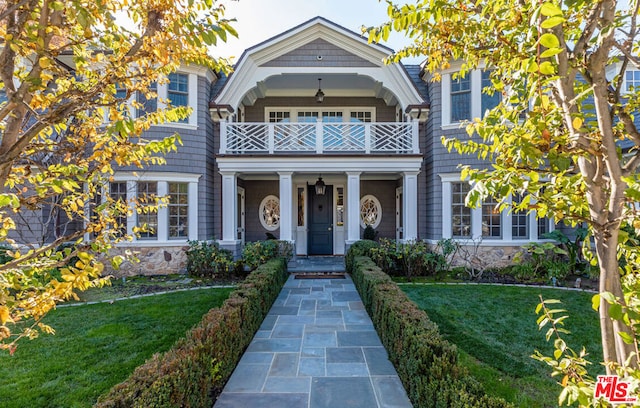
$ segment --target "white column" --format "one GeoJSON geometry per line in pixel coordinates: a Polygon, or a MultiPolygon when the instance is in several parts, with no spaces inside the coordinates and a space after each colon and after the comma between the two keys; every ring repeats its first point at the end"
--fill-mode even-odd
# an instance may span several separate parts
{"type": "Polygon", "coordinates": [[[198,95],[199,97],[198,88],[198,76],[195,74],[188,74],[188,103],[190,108],[192,108],[192,112],[188,118],[188,124],[194,126],[198,126],[198,95]]]}
{"type": "Polygon", "coordinates": [[[443,238],[447,239],[452,237],[452,185],[450,181],[443,181],[442,186],[442,234],[443,238]]]}
{"type": "Polygon", "coordinates": [[[323,126],[322,122],[320,118],[318,118],[316,122],[315,136],[316,138],[316,153],[319,154],[323,153],[323,126]]]}
{"type": "Polygon", "coordinates": [[[228,138],[227,121],[223,120],[219,122],[220,130],[220,146],[219,153],[222,154],[226,154],[227,146],[227,136],[228,138]]]}
{"type": "Polygon", "coordinates": [[[416,240],[418,236],[417,226],[418,222],[418,208],[417,185],[417,178],[418,172],[405,172],[403,175],[403,203],[404,207],[403,212],[403,237],[405,241],[412,240],[416,240]]]}
{"type": "Polygon", "coordinates": [[[188,240],[197,240],[199,235],[198,210],[198,182],[189,182],[188,189],[188,240]]]}
{"type": "Polygon", "coordinates": [[[347,244],[352,244],[360,239],[360,172],[347,172],[347,244]]]}
{"type": "Polygon", "coordinates": [[[293,201],[292,196],[293,192],[292,187],[292,172],[279,172],[279,190],[280,212],[280,240],[293,241],[293,201]]]}
{"type": "Polygon", "coordinates": [[[480,102],[482,98],[482,79],[480,70],[474,70],[466,75],[470,75],[471,85],[471,108],[472,120],[475,118],[481,118],[483,115],[481,104],[480,102]]]}
{"type": "Polygon", "coordinates": [[[236,234],[237,228],[236,204],[237,194],[237,187],[236,172],[221,172],[222,178],[222,241],[226,244],[235,244],[237,236],[236,234]]]}
{"type": "Polygon", "coordinates": [[[419,139],[419,120],[417,119],[413,119],[411,124],[412,134],[412,145],[413,153],[415,154],[419,154],[420,152],[419,139]]]}
{"type": "Polygon", "coordinates": [[[471,236],[473,240],[477,240],[482,238],[482,215],[483,217],[482,210],[482,206],[480,203],[477,208],[471,208],[471,219],[472,225],[471,232],[471,236]]]}
{"type": "Polygon", "coordinates": [[[501,212],[501,216],[502,226],[501,224],[502,232],[502,241],[513,241],[513,231],[512,227],[513,223],[513,209],[511,205],[513,201],[513,197],[511,195],[507,198],[507,202],[510,204],[507,210],[501,212]]]}
{"type": "Polygon", "coordinates": [[[130,180],[126,182],[127,184],[127,202],[130,207],[133,207],[131,212],[127,216],[127,235],[134,236],[133,229],[137,224],[137,214],[136,209],[134,204],[137,200],[137,181],[130,180]]]}

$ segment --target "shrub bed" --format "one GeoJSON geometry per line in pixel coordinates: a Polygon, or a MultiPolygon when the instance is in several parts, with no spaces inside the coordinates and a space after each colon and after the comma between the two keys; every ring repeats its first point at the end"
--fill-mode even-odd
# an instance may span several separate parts
{"type": "Polygon", "coordinates": [[[458,364],[458,354],[455,346],[442,338],[435,323],[429,320],[426,313],[418,308],[399,288],[388,276],[367,257],[353,255],[359,252],[367,252],[368,248],[361,248],[354,244],[355,249],[347,254],[347,267],[388,353],[390,360],[394,365],[413,405],[417,407],[480,407],[484,408],[513,406],[502,399],[487,396],[478,382],[468,374],[465,368],[458,364]]]}
{"type": "Polygon", "coordinates": [[[211,407],[258,329],[287,279],[286,266],[283,259],[275,259],[257,268],[238,287],[225,302],[222,307],[210,310],[198,325],[188,332],[185,338],[177,342],[173,348],[164,354],[157,354],[144,364],[136,369],[126,381],[113,387],[109,393],[99,399],[95,407],[99,408],[132,407],[211,407]]]}

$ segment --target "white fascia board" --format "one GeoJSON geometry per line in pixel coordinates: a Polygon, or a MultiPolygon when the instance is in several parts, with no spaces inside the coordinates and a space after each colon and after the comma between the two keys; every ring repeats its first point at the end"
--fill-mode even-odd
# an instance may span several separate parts
{"type": "Polygon", "coordinates": [[[177,72],[188,73],[194,74],[198,76],[205,77],[210,83],[217,79],[216,75],[209,67],[202,66],[190,64],[188,65],[181,65],[177,70],[177,72]]]}
{"type": "Polygon", "coordinates": [[[281,172],[316,172],[320,169],[324,172],[348,172],[352,171],[384,173],[420,171],[423,160],[422,156],[415,156],[401,157],[397,156],[373,157],[319,157],[315,158],[309,157],[220,157],[216,159],[220,172],[241,172],[268,173],[277,170],[281,172]]]}
{"type": "MultiPolygon", "coordinates": [[[[418,93],[415,87],[403,70],[398,65],[388,65],[381,67],[318,67],[313,71],[319,75],[338,74],[355,74],[369,77],[375,81],[381,82],[383,87],[391,91],[403,107],[422,103],[423,99],[418,93]]],[[[236,79],[235,83],[228,83],[227,85],[215,100],[217,104],[227,104],[234,107],[239,105],[250,90],[270,77],[287,74],[309,73],[309,67],[259,67],[254,64],[247,64],[246,68],[241,71],[239,70],[231,77],[236,79]]]]}
{"type": "MultiPolygon", "coordinates": [[[[251,83],[250,80],[255,74],[258,67],[253,61],[245,58],[237,66],[232,75],[228,77],[227,82],[219,94],[215,99],[215,104],[228,104],[235,108],[240,99],[236,95],[240,92],[237,88],[241,87],[248,88],[255,86],[255,82],[251,83]],[[229,103],[233,100],[237,100],[236,104],[229,103]]],[[[242,94],[246,93],[246,89],[242,94]]]]}
{"type": "Polygon", "coordinates": [[[201,174],[196,174],[172,172],[158,172],[141,170],[137,172],[132,172],[116,171],[112,177],[114,181],[159,181],[182,182],[197,182],[201,176],[201,174]]]}

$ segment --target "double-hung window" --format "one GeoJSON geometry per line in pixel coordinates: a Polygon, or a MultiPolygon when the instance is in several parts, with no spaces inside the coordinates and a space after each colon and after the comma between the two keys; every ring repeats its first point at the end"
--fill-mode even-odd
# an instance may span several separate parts
{"type": "Polygon", "coordinates": [[[110,183],[109,190],[109,194],[112,200],[118,203],[118,210],[121,210],[115,217],[115,223],[114,228],[117,229],[119,235],[122,236],[127,233],[127,214],[125,208],[127,201],[127,183],[123,181],[121,182],[114,182],[110,183]]]}
{"type": "Polygon", "coordinates": [[[464,78],[459,75],[454,79],[451,79],[451,92],[450,96],[451,100],[451,122],[455,122],[467,120],[471,120],[471,77],[468,73],[464,78]]]}
{"type": "Polygon", "coordinates": [[[640,90],[640,70],[629,70],[625,72],[625,91],[629,92],[633,89],[640,90]]]}
{"type": "MultiPolygon", "coordinates": [[[[169,81],[167,93],[167,96],[170,101],[171,106],[176,107],[185,106],[189,106],[189,77],[187,74],[177,73],[171,73],[169,76],[169,81]]],[[[179,121],[183,123],[188,123],[188,117],[183,119],[179,121]]]]}
{"type": "Polygon", "coordinates": [[[139,208],[137,218],[137,227],[144,229],[139,234],[140,239],[157,239],[158,217],[157,210],[151,209],[155,204],[155,199],[157,196],[157,182],[143,181],[137,182],[137,196],[139,203],[139,208]]]}
{"type": "MultiPolygon", "coordinates": [[[[144,92],[138,92],[136,96],[136,100],[140,105],[137,109],[137,117],[141,117],[148,113],[152,113],[157,111],[157,97],[147,97],[144,92]]],[[[149,93],[156,94],[157,96],[158,89],[157,84],[158,83],[154,82],[149,85],[149,93]]]]}
{"type": "Polygon", "coordinates": [[[483,115],[489,110],[493,109],[499,104],[501,100],[501,96],[500,92],[496,91],[493,85],[490,77],[491,75],[491,71],[482,71],[481,76],[482,95],[481,98],[481,111],[483,115]]]}
{"type": "Polygon", "coordinates": [[[117,179],[110,183],[107,192],[113,201],[122,203],[119,207],[122,211],[116,215],[116,226],[121,234],[133,234],[133,245],[154,245],[159,242],[195,240],[198,236],[198,180],[200,176],[196,174],[178,173],[159,173],[149,172],[143,177],[125,173],[117,175],[117,179]]]}
{"type": "Polygon", "coordinates": [[[486,238],[502,238],[502,219],[501,212],[499,208],[499,203],[491,197],[487,197],[482,204],[482,236],[486,238]]]}
{"type": "Polygon", "coordinates": [[[189,209],[188,192],[188,183],[176,183],[168,182],[169,196],[168,210],[169,214],[169,239],[179,239],[188,237],[188,227],[189,223],[188,216],[189,209]]]}
{"type": "Polygon", "coordinates": [[[452,216],[451,220],[452,226],[452,237],[465,238],[471,237],[471,209],[465,205],[466,196],[470,190],[470,185],[465,182],[455,182],[451,184],[451,190],[452,194],[451,198],[452,216]]]}
{"type": "Polygon", "coordinates": [[[529,239],[529,217],[526,211],[522,210],[516,210],[515,208],[518,204],[522,203],[522,198],[523,198],[521,194],[513,194],[512,201],[514,210],[511,216],[512,230],[512,239],[529,239]]]}

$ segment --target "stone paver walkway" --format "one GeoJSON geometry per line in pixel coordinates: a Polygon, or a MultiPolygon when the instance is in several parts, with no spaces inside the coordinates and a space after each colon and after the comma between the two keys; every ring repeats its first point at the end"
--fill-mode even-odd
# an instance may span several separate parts
{"type": "Polygon", "coordinates": [[[392,408],[404,408],[412,406],[364,307],[352,281],[348,276],[344,279],[296,279],[291,275],[265,320],[235,370],[216,403],[215,408],[273,407],[294,408],[392,408]]]}

